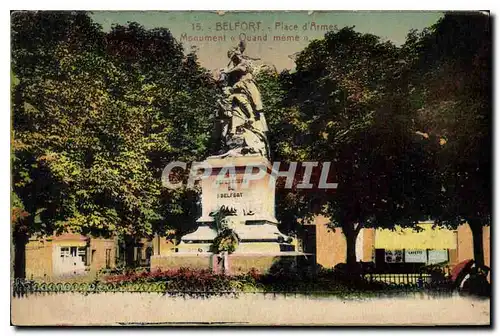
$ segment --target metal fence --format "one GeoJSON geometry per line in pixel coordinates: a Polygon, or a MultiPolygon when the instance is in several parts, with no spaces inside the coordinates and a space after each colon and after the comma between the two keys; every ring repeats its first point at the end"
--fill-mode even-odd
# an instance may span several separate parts
{"type": "MultiPolygon", "coordinates": [[[[99,281],[87,282],[48,282],[23,279],[14,279],[12,283],[12,294],[15,296],[24,296],[29,294],[52,293],[80,293],[85,294],[109,292],[114,293],[136,292],[141,293],[159,293],[174,296],[199,296],[222,295],[236,295],[244,293],[283,294],[281,295],[296,294],[303,294],[307,295],[322,294],[341,294],[337,289],[322,286],[321,288],[316,287],[310,290],[292,291],[282,291],[278,292],[266,290],[264,286],[258,290],[243,290],[239,288],[227,288],[222,287],[218,288],[197,289],[193,290],[175,287],[175,282],[164,281],[148,282],[141,281],[135,282],[109,283],[99,281]]],[[[361,291],[381,291],[385,290],[394,291],[402,291],[406,292],[411,291],[432,290],[447,291],[453,289],[448,280],[439,278],[437,279],[430,274],[397,274],[370,273],[361,275],[368,285],[358,289],[361,291]]]]}
{"type": "Polygon", "coordinates": [[[397,273],[393,274],[389,273],[370,273],[366,274],[363,274],[363,278],[371,283],[381,283],[396,287],[403,287],[420,289],[433,288],[451,288],[451,282],[447,278],[435,276],[431,274],[419,273],[397,273]]]}
{"type": "Polygon", "coordinates": [[[47,293],[68,292],[87,293],[110,292],[166,292],[166,283],[158,282],[146,283],[148,282],[140,283],[119,284],[115,283],[91,282],[74,283],[76,282],[43,282],[20,279],[14,279],[12,286],[13,295],[20,295],[34,293],[47,293]]]}

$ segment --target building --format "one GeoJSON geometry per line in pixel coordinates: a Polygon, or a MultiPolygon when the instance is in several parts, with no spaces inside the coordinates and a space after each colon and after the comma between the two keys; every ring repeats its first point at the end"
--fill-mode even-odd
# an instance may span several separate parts
{"type": "Polygon", "coordinates": [[[71,278],[94,278],[99,271],[103,269],[111,269],[116,267],[116,239],[90,238],[78,234],[66,233],[61,235],[42,238],[32,237],[26,246],[26,277],[36,279],[44,279],[48,280],[52,279],[71,278]]]}
{"type": "MultiPolygon", "coordinates": [[[[411,229],[399,229],[395,231],[367,228],[361,229],[356,242],[356,259],[362,262],[373,262],[378,270],[390,272],[405,272],[414,271],[424,265],[441,264],[451,268],[461,261],[474,258],[473,253],[472,233],[468,225],[461,225],[457,230],[439,229],[432,229],[432,222],[420,223],[422,231],[416,232],[411,229]]],[[[32,237],[26,247],[26,277],[36,279],[94,279],[99,271],[115,269],[126,259],[126,253],[116,237],[110,239],[86,237],[78,234],[66,233],[61,235],[42,238],[32,237]]],[[[319,215],[313,222],[304,226],[304,235],[297,250],[313,256],[316,264],[326,268],[331,268],[346,261],[346,245],[344,236],[340,228],[333,230],[328,227],[328,219],[319,215]]],[[[175,239],[158,236],[151,239],[138,239],[133,249],[133,266],[145,268],[158,269],[176,268],[187,266],[185,259],[177,258],[175,239]]],[[[483,240],[485,264],[490,267],[490,227],[485,227],[483,231],[483,240]]],[[[190,267],[210,268],[214,261],[208,257],[194,254],[190,267]]],[[[242,263],[241,268],[246,270],[258,266],[259,262],[270,264],[269,260],[254,259],[250,261],[234,260],[230,261],[234,267],[242,263]]]]}
{"type": "MultiPolygon", "coordinates": [[[[40,238],[32,237],[26,246],[26,277],[36,279],[94,279],[100,271],[112,270],[122,266],[127,258],[123,243],[116,238],[101,238],[89,237],[78,234],[64,233],[65,234],[40,238]]],[[[148,238],[137,239],[131,251],[130,262],[132,267],[148,268],[151,260],[153,242],[148,238]]]]}
{"type": "MultiPolygon", "coordinates": [[[[394,270],[412,265],[417,266],[437,264],[445,264],[451,268],[461,261],[474,258],[473,251],[472,234],[468,225],[462,225],[455,230],[432,228],[432,222],[424,222],[419,224],[423,231],[417,232],[411,229],[403,229],[399,228],[394,231],[369,228],[361,229],[356,242],[356,257],[358,261],[367,262],[374,262],[378,269],[394,270]]],[[[344,263],[346,259],[346,245],[344,236],[340,228],[333,230],[328,227],[329,220],[321,215],[308,225],[305,248],[312,252],[311,241],[315,242],[314,249],[317,264],[329,269],[340,263],[344,263]]],[[[484,260],[486,265],[490,267],[490,227],[484,227],[483,232],[484,260]]]]}

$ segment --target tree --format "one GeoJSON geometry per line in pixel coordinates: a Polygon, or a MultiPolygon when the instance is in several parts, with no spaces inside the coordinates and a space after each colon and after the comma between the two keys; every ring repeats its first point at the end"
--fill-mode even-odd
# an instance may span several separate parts
{"type": "Polygon", "coordinates": [[[303,190],[297,191],[297,197],[307,204],[309,211],[323,214],[330,218],[332,227],[340,227],[346,239],[347,251],[347,264],[356,263],[355,247],[356,237],[363,227],[375,227],[414,226],[423,216],[420,199],[426,189],[418,163],[428,155],[419,138],[415,135],[412,117],[404,108],[405,99],[396,99],[394,82],[400,75],[402,67],[400,51],[389,42],[381,42],[377,36],[357,33],[350,27],[326,34],[324,39],[311,42],[296,58],[296,72],[289,77],[287,104],[290,110],[294,112],[299,132],[289,139],[292,147],[300,147],[302,154],[300,159],[310,161],[331,162],[338,188],[334,192],[303,190]]]}
{"type": "Polygon", "coordinates": [[[482,227],[491,224],[492,177],[491,146],[491,123],[492,119],[491,92],[491,25],[489,16],[481,13],[448,13],[438,23],[420,33],[412,33],[404,46],[412,56],[410,84],[412,88],[410,96],[413,110],[418,113],[418,121],[420,130],[436,148],[435,177],[437,182],[434,192],[441,200],[429,205],[430,212],[438,224],[452,228],[467,222],[472,230],[475,262],[479,265],[484,265],[482,227]]]}
{"type": "MultiPolygon", "coordinates": [[[[216,98],[218,94],[214,81],[206,69],[200,67],[196,54],[192,51],[185,56],[181,43],[176,41],[167,28],[157,28],[148,30],[134,22],[125,26],[117,25],[105,36],[107,53],[113,57],[115,64],[130,76],[130,82],[134,82],[135,78],[140,78],[140,87],[136,90],[137,94],[129,97],[129,103],[138,106],[147,106],[150,123],[144,135],[155,139],[148,151],[149,168],[156,179],[160,181],[163,168],[170,162],[177,161],[190,162],[203,160],[208,154],[213,114],[216,109],[216,98]]],[[[199,214],[198,203],[198,192],[184,188],[173,190],[161,188],[159,199],[159,212],[162,216],[162,221],[155,221],[153,231],[161,235],[171,228],[176,229],[180,235],[196,228],[195,220],[199,214]]]]}
{"type": "Polygon", "coordinates": [[[206,71],[198,66],[195,54],[184,56],[182,48],[166,29],[146,30],[136,24],[130,24],[131,29],[119,28],[106,35],[91,21],[86,13],[24,12],[16,14],[13,26],[13,70],[20,82],[13,90],[13,179],[14,191],[19,197],[28,216],[24,242],[32,234],[49,235],[65,231],[107,237],[113,235],[123,236],[133,243],[137,238],[150,236],[155,232],[163,232],[181,221],[194,223],[196,203],[192,201],[196,195],[193,191],[168,191],[161,186],[162,168],[170,161],[197,159],[203,156],[208,146],[210,118],[214,88],[206,71]]]}
{"type": "MultiPolygon", "coordinates": [[[[262,95],[265,116],[269,125],[269,132],[268,136],[271,149],[271,155],[274,162],[282,162],[283,167],[290,162],[302,162],[307,155],[306,149],[296,144],[301,144],[300,136],[307,127],[307,122],[301,119],[299,110],[295,107],[286,105],[287,94],[291,77],[290,72],[286,70],[280,73],[271,68],[259,73],[256,78],[257,84],[262,95]]],[[[314,215],[314,211],[310,211],[309,202],[300,194],[284,187],[283,182],[278,179],[276,186],[276,216],[279,222],[279,227],[281,231],[289,235],[302,235],[302,224],[314,215]]]]}
{"type": "MultiPolygon", "coordinates": [[[[52,234],[67,231],[95,236],[108,236],[118,233],[145,234],[151,231],[152,222],[160,219],[157,210],[160,181],[154,178],[148,168],[147,149],[153,139],[143,137],[143,131],[146,126],[147,112],[145,108],[132,106],[126,102],[130,92],[121,90],[125,85],[126,77],[105,55],[102,43],[80,44],[83,38],[93,40],[103,36],[89,20],[81,20],[90,24],[84,27],[73,26],[72,16],[80,18],[86,14],[50,13],[25,14],[36,22],[40,21],[46,26],[40,30],[43,34],[47,28],[67,33],[58,40],[58,35],[54,33],[55,41],[43,35],[39,46],[33,47],[24,45],[21,38],[14,45],[14,71],[20,73],[20,82],[14,92],[14,136],[15,142],[14,187],[30,216],[26,236],[34,234],[52,234]],[[45,55],[50,52],[52,59],[46,57],[46,65],[31,65],[38,55],[45,55]],[[23,70],[25,63],[27,67],[34,66],[36,71],[27,74],[23,70]],[[36,215],[40,218],[41,225],[34,225],[36,215]],[[65,28],[55,29],[63,21],[65,28]],[[77,33],[71,33],[72,29],[83,29],[77,33]],[[31,57],[22,56],[31,53],[31,57]]],[[[30,35],[21,14],[18,18],[25,35],[30,35]]],[[[37,27],[32,26],[31,34],[36,36],[37,27]]]]}
{"type": "Polygon", "coordinates": [[[40,208],[40,202],[51,202],[43,208],[43,222],[58,232],[70,231],[97,236],[108,236],[116,231],[130,232],[136,234],[151,231],[151,221],[159,218],[155,211],[160,182],[156,180],[148,169],[147,149],[153,140],[144,136],[147,116],[146,109],[128,105],[125,95],[117,95],[116,90],[124,86],[124,76],[118,69],[97,51],[91,50],[75,54],[63,41],[54,52],[59,61],[59,67],[55,68],[57,79],[32,77],[21,79],[21,83],[15,93],[14,116],[15,139],[23,146],[16,154],[20,163],[15,172],[15,177],[24,174],[28,175],[25,186],[17,183],[16,187],[25,204],[36,202],[35,207],[40,208]],[[40,200],[40,185],[49,188],[53,197],[40,200]]]}
{"type": "Polygon", "coordinates": [[[99,30],[84,13],[76,12],[62,14],[55,12],[13,12],[12,17],[12,74],[11,79],[13,123],[12,138],[12,187],[13,235],[15,256],[14,261],[14,277],[25,277],[25,246],[32,234],[53,234],[55,221],[62,219],[58,210],[64,199],[63,187],[59,181],[53,179],[47,166],[41,163],[40,157],[44,154],[39,150],[38,144],[45,141],[39,125],[33,117],[41,118],[46,125],[51,123],[47,120],[43,120],[43,116],[36,116],[36,110],[25,98],[25,93],[32,84],[56,79],[60,76],[58,59],[55,54],[60,43],[65,42],[67,47],[77,52],[92,49],[98,39],[92,38],[99,35],[99,30]],[[26,142],[22,135],[28,130],[32,133],[31,141],[26,142]]]}

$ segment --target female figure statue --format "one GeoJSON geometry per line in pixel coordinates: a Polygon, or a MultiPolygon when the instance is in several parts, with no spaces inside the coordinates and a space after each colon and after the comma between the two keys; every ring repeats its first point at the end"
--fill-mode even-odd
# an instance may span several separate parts
{"type": "Polygon", "coordinates": [[[222,85],[222,90],[224,94],[224,99],[219,103],[222,111],[222,136],[228,151],[219,157],[252,154],[259,154],[264,156],[268,156],[269,150],[266,133],[268,129],[264,114],[260,112],[263,109],[261,95],[255,83],[253,75],[254,68],[251,61],[256,60],[242,54],[246,47],[244,43],[240,42],[239,46],[228,51],[228,56],[230,61],[227,68],[221,70],[219,81],[222,85]]]}

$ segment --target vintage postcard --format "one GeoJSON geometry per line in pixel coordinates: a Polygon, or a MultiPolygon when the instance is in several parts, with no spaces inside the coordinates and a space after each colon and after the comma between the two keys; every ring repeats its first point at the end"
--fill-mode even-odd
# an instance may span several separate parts
{"type": "Polygon", "coordinates": [[[303,326],[381,326],[490,325],[490,227],[492,219],[492,27],[489,12],[273,11],[11,11],[11,324],[15,326],[170,326],[174,325],[303,326]]]}

